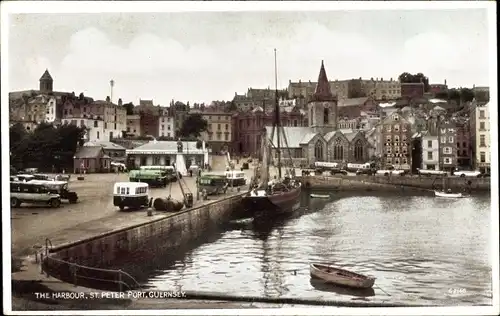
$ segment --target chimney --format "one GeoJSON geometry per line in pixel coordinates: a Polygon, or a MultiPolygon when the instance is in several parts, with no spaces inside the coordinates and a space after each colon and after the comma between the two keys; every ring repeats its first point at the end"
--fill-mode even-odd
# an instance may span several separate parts
{"type": "Polygon", "coordinates": [[[299,78],[299,83],[301,83],[301,80],[299,78]]]}
{"type": "Polygon", "coordinates": [[[447,84],[447,80],[445,78],[444,83],[445,87],[447,84]]]}
{"type": "Polygon", "coordinates": [[[235,96],[237,96],[237,92],[235,92],[235,96]]]}
{"type": "Polygon", "coordinates": [[[390,79],[391,83],[393,80],[392,76],[390,79]]]}
{"type": "Polygon", "coordinates": [[[106,102],[110,102],[110,96],[107,96],[106,98],[106,102]]]}
{"type": "Polygon", "coordinates": [[[383,81],[383,78],[381,76],[381,81],[383,81]]]}
{"type": "Polygon", "coordinates": [[[289,84],[291,84],[291,79],[289,79],[289,84]]]}
{"type": "Polygon", "coordinates": [[[118,105],[121,106],[122,106],[122,100],[120,97],[118,100],[118,105]]]}

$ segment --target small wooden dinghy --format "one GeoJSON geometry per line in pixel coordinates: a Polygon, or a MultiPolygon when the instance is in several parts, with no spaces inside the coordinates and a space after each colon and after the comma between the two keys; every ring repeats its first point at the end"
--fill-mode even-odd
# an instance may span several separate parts
{"type": "Polygon", "coordinates": [[[364,289],[371,288],[374,284],[376,278],[359,274],[342,269],[334,267],[330,265],[321,263],[311,263],[310,266],[310,271],[311,277],[319,278],[326,282],[349,287],[353,288],[364,289]]]}
{"type": "Polygon", "coordinates": [[[330,195],[320,194],[310,194],[310,197],[313,198],[318,198],[329,199],[330,197],[330,195]]]}
{"type": "Polygon", "coordinates": [[[439,191],[434,191],[436,197],[451,198],[462,198],[466,196],[461,193],[451,193],[439,191]]]}

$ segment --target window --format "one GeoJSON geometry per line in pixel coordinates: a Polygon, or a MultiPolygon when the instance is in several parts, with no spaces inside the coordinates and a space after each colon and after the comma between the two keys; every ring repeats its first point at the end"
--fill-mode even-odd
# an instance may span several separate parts
{"type": "Polygon", "coordinates": [[[454,137],[453,136],[449,136],[448,138],[448,142],[450,143],[454,143],[454,137]]]}
{"type": "Polygon", "coordinates": [[[433,160],[433,152],[432,151],[428,151],[427,154],[427,159],[429,160],[433,160]]]}
{"type": "Polygon", "coordinates": [[[447,157],[445,158],[444,159],[444,164],[451,164],[451,160],[452,162],[451,158],[447,157]]]}
{"type": "Polygon", "coordinates": [[[387,146],[389,147],[386,147],[386,152],[387,154],[391,154],[391,147],[387,146]]]}
{"type": "Polygon", "coordinates": [[[463,142],[462,145],[463,148],[466,148],[467,147],[467,143],[465,142],[463,142]]]}
{"type": "Polygon", "coordinates": [[[387,135],[386,138],[386,142],[390,143],[391,141],[392,143],[392,136],[391,135],[387,135]]]}
{"type": "Polygon", "coordinates": [[[403,158],[402,160],[402,164],[408,164],[408,162],[407,158],[403,158]]]}
{"type": "Polygon", "coordinates": [[[484,147],[486,146],[485,141],[485,135],[480,135],[480,147],[484,147]]]}
{"type": "Polygon", "coordinates": [[[395,135],[394,140],[397,144],[399,141],[399,136],[397,135],[395,135]]]}
{"type": "Polygon", "coordinates": [[[100,138],[100,134],[98,130],[97,133],[96,138],[99,139],[100,138]]]}
{"type": "Polygon", "coordinates": [[[354,150],[354,157],[355,161],[360,162],[364,162],[364,154],[363,145],[361,141],[361,140],[358,139],[355,143],[354,150]]]}
{"type": "Polygon", "coordinates": [[[451,147],[444,147],[443,152],[444,150],[444,154],[451,154],[452,152],[452,151],[451,147]]]}
{"type": "Polygon", "coordinates": [[[480,122],[480,126],[479,129],[481,130],[485,130],[485,122],[480,122]]]}
{"type": "Polygon", "coordinates": [[[480,161],[481,163],[485,163],[486,161],[486,156],[485,152],[480,152],[480,161]]]}
{"type": "Polygon", "coordinates": [[[171,126],[169,124],[167,127],[167,130],[171,131],[169,130],[171,130],[171,126]]]}
{"type": "Polygon", "coordinates": [[[80,125],[81,127],[85,126],[85,121],[84,120],[80,120],[80,125]]]}
{"type": "Polygon", "coordinates": [[[318,140],[315,145],[315,151],[314,149],[315,157],[316,161],[322,161],[323,159],[323,145],[321,141],[319,140],[318,140]]]}
{"type": "Polygon", "coordinates": [[[225,130],[228,131],[229,129],[229,124],[225,124],[225,130]]]}
{"type": "Polygon", "coordinates": [[[446,137],[442,137],[444,136],[440,137],[440,141],[442,144],[446,143],[446,137]]]}
{"type": "Polygon", "coordinates": [[[323,116],[324,121],[324,125],[328,125],[329,123],[329,110],[330,109],[326,108],[324,110],[324,118],[323,116]]]}
{"type": "Polygon", "coordinates": [[[392,158],[388,158],[386,159],[387,163],[387,164],[391,164],[392,162],[392,158]]]}
{"type": "Polygon", "coordinates": [[[395,113],[392,117],[392,118],[394,121],[398,121],[399,120],[399,116],[396,114],[395,113]]]}
{"type": "Polygon", "coordinates": [[[432,140],[428,140],[427,142],[427,146],[428,148],[432,148],[433,147],[432,144],[432,140]]]}
{"type": "Polygon", "coordinates": [[[340,139],[336,139],[335,141],[333,157],[334,160],[343,160],[343,147],[342,143],[340,139]]]}
{"type": "Polygon", "coordinates": [[[479,114],[479,118],[484,119],[485,117],[485,111],[484,110],[480,110],[479,114]]]}
{"type": "Polygon", "coordinates": [[[391,125],[387,125],[386,128],[387,132],[391,132],[391,125]]]}
{"type": "Polygon", "coordinates": [[[162,123],[161,128],[163,131],[164,129],[164,125],[162,123]]]}
{"type": "Polygon", "coordinates": [[[460,144],[461,143],[457,142],[457,148],[460,148],[460,144]]]}
{"type": "Polygon", "coordinates": [[[217,129],[220,130],[221,130],[221,124],[219,124],[221,123],[217,124],[217,129]]]}
{"type": "Polygon", "coordinates": [[[399,158],[395,158],[394,161],[395,164],[398,165],[400,164],[400,162],[399,158]]]}
{"type": "Polygon", "coordinates": [[[399,132],[399,125],[397,124],[395,125],[394,126],[394,130],[395,132],[399,132]]]}
{"type": "Polygon", "coordinates": [[[224,136],[226,142],[227,140],[228,142],[228,134],[225,134],[225,138],[224,136]]]}

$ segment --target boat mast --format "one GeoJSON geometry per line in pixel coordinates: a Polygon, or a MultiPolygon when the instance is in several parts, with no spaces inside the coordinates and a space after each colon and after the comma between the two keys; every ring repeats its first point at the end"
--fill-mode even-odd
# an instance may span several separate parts
{"type": "Polygon", "coordinates": [[[280,133],[280,115],[278,98],[277,77],[277,64],[276,49],[274,49],[275,69],[275,121],[273,125],[277,127],[276,131],[277,133],[277,149],[278,171],[278,179],[281,179],[282,174],[281,171],[281,154],[280,133]]]}

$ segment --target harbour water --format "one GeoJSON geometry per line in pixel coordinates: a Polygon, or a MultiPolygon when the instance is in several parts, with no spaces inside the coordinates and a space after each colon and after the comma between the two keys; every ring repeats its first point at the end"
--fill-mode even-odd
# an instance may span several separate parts
{"type": "Polygon", "coordinates": [[[492,304],[490,235],[491,221],[489,196],[458,199],[449,199],[421,196],[364,196],[337,198],[328,200],[303,197],[303,210],[297,216],[280,221],[274,225],[256,226],[250,222],[241,222],[231,225],[217,240],[202,245],[186,254],[184,258],[171,263],[165,269],[151,272],[147,286],[164,291],[180,290],[217,292],[243,296],[286,297],[323,300],[386,302],[401,304],[456,305],[475,305],[492,304]],[[341,267],[377,277],[373,291],[359,292],[322,284],[310,279],[308,263],[317,261],[330,262],[341,267]]]}

